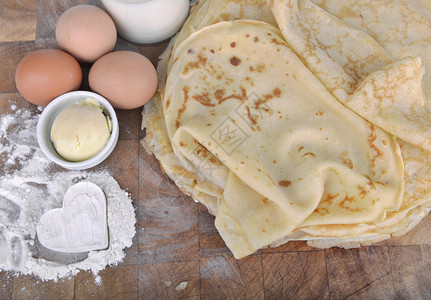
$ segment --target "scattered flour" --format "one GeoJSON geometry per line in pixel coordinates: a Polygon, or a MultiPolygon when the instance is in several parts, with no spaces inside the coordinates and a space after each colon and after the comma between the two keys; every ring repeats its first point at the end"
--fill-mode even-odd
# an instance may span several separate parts
{"type": "MultiPolygon", "coordinates": [[[[107,171],[93,172],[81,171],[49,172],[53,165],[44,155],[37,145],[36,130],[38,114],[26,109],[17,109],[12,106],[13,114],[0,115],[0,165],[4,166],[0,173],[0,269],[14,271],[18,273],[35,275],[44,280],[55,280],[76,274],[81,270],[90,270],[96,274],[108,265],[114,265],[121,261],[125,255],[123,249],[132,246],[132,239],[135,234],[135,227],[136,219],[132,201],[128,193],[122,190],[114,178],[107,171]],[[83,180],[95,183],[103,190],[107,197],[109,240],[109,249],[100,251],[92,251],[78,255],[52,253],[45,249],[37,242],[36,231],[36,226],[40,218],[46,211],[62,206],[63,196],[69,187],[83,180]]],[[[101,279],[98,275],[95,280],[100,283],[101,279]]]]}
{"type": "Polygon", "coordinates": [[[174,289],[178,291],[183,290],[187,287],[188,283],[187,281],[183,282],[182,282],[174,289]]]}

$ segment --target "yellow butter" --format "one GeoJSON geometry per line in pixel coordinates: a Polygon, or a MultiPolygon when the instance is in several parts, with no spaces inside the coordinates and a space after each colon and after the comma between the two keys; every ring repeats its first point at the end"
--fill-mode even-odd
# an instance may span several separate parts
{"type": "Polygon", "coordinates": [[[51,140],[58,154],[65,159],[71,161],[84,161],[98,154],[104,148],[110,137],[112,128],[110,118],[103,113],[103,108],[97,100],[93,98],[89,98],[72,105],[63,110],[56,118],[53,123],[51,130],[51,140]]]}

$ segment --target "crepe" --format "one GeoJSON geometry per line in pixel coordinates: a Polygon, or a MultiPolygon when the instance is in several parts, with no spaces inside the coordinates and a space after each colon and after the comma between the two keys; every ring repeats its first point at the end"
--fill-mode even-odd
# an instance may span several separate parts
{"type": "MultiPolygon", "coordinates": [[[[268,10],[276,4],[281,9],[289,8],[286,2],[272,2],[267,6],[261,1],[246,1],[249,9],[243,10],[237,1],[199,1],[181,32],[162,56],[158,69],[160,81],[158,94],[144,107],[143,124],[148,136],[141,142],[148,151],[155,154],[163,169],[175,182],[182,191],[205,205],[216,218],[216,227],[235,256],[240,258],[268,245],[275,246],[291,240],[305,240],[311,245],[325,248],[334,246],[357,247],[407,232],[427,214],[431,205],[428,190],[431,183],[427,178],[431,167],[429,152],[423,149],[420,139],[426,144],[428,137],[421,131],[413,139],[417,146],[409,142],[395,141],[396,132],[412,133],[415,123],[427,129],[423,122],[406,124],[406,113],[398,119],[401,126],[390,129],[391,114],[413,103],[423,113],[425,97],[420,98],[423,69],[419,58],[411,57],[395,60],[383,46],[368,35],[343,22],[335,32],[345,32],[352,42],[365,41],[367,56],[360,51],[362,68],[339,74],[352,81],[350,85],[330,85],[334,77],[319,74],[292,44],[276,11],[277,25],[268,10]],[[373,105],[364,104],[369,87],[379,80],[387,91],[399,96],[414,90],[416,97],[410,97],[406,105],[399,101],[376,113],[373,105]],[[392,69],[397,74],[404,70],[402,78],[410,78],[411,85],[385,85],[392,69]],[[263,19],[273,25],[253,21],[223,22],[243,18],[263,19]],[[363,116],[368,122],[338,103],[352,102],[350,109],[363,116]],[[236,139],[226,142],[232,129],[239,134],[236,139]],[[376,153],[383,156],[374,160],[376,153]]],[[[309,2],[313,9],[331,20],[336,18],[309,2]]],[[[343,61],[344,48],[334,50],[343,61]]]]}
{"type": "Polygon", "coordinates": [[[172,178],[181,190],[206,206],[211,213],[214,213],[222,193],[222,189],[218,186],[207,180],[197,179],[200,175],[186,169],[178,158],[173,152],[172,146],[167,135],[162,106],[160,102],[163,97],[167,74],[172,63],[171,54],[177,46],[193,32],[203,27],[223,21],[238,20],[238,19],[261,20],[275,26],[276,22],[270,8],[266,3],[266,0],[244,0],[240,2],[233,0],[221,0],[217,1],[209,0],[199,0],[191,8],[191,13],[179,33],[171,42],[166,50],[161,56],[157,67],[159,83],[159,88],[153,100],[144,106],[142,124],[142,128],[146,128],[147,137],[142,140],[142,144],[149,153],[153,153],[159,161],[163,170],[172,178]]]}
{"type": "Polygon", "coordinates": [[[381,241],[391,238],[391,236],[401,236],[405,234],[417,225],[422,219],[428,215],[431,207],[431,180],[429,177],[431,170],[431,153],[413,145],[400,141],[400,144],[403,155],[403,160],[405,167],[404,175],[405,181],[405,191],[401,207],[397,211],[389,212],[384,220],[373,224],[333,225],[324,225],[303,227],[299,226],[297,230],[288,237],[276,242],[271,246],[276,246],[290,240],[306,240],[309,245],[320,248],[327,248],[335,246],[346,248],[351,248],[369,245],[381,241]]]}
{"type": "Polygon", "coordinates": [[[183,26],[181,30],[172,42],[172,44],[164,54],[158,68],[159,72],[160,91],[163,92],[165,81],[165,76],[170,70],[170,68],[174,60],[168,59],[171,52],[175,50],[177,46],[181,44],[190,34],[197,30],[209,25],[215,24],[222,21],[228,21],[244,19],[257,20],[263,21],[275,26],[277,24],[269,6],[266,4],[266,0],[242,0],[240,1],[226,0],[215,1],[211,0],[201,0],[196,2],[194,6],[192,6],[190,15],[183,26]]]}
{"type": "MultiPolygon", "coordinates": [[[[427,0],[398,0],[394,1],[388,0],[362,0],[358,1],[350,0],[345,1],[329,0],[310,0],[315,4],[350,27],[361,31],[367,34],[371,37],[383,48],[393,61],[408,57],[421,57],[424,65],[427,70],[431,69],[431,3],[427,0]]],[[[423,84],[423,89],[427,98],[431,97],[431,73],[427,72],[424,77],[423,84]]]]}
{"type": "Polygon", "coordinates": [[[363,117],[396,136],[408,142],[431,150],[431,117],[426,110],[425,95],[431,96],[431,72],[425,75],[422,82],[423,69],[422,62],[431,69],[431,19],[421,12],[426,10],[414,1],[316,1],[325,8],[337,13],[336,17],[308,0],[270,0],[273,12],[288,44],[339,101],[363,117]],[[395,86],[402,86],[398,90],[395,86]]]}

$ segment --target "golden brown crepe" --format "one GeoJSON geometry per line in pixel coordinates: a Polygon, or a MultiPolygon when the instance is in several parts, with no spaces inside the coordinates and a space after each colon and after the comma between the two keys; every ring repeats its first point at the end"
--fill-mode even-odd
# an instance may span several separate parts
{"type": "Polygon", "coordinates": [[[308,0],[272,0],[270,5],[287,42],[309,68],[336,97],[341,102],[361,116],[394,135],[408,142],[431,150],[431,118],[426,109],[426,101],[424,95],[431,96],[431,72],[425,75],[422,82],[423,69],[422,62],[431,69],[431,21],[424,12],[428,12],[415,1],[391,1],[387,0],[369,1],[317,1],[323,8],[308,0]],[[322,8],[335,12],[336,16],[329,13],[322,8]]]}
{"type": "MultiPolygon", "coordinates": [[[[275,246],[290,240],[304,240],[316,247],[356,247],[405,233],[420,221],[428,212],[431,206],[429,194],[431,161],[429,156],[428,117],[425,98],[421,86],[423,70],[421,57],[394,57],[393,52],[367,32],[323,10],[332,1],[320,1],[319,7],[309,1],[262,1],[206,0],[196,4],[182,30],[163,55],[159,64],[159,93],[144,108],[143,125],[148,131],[142,143],[148,151],[155,154],[164,170],[186,194],[203,203],[216,218],[216,227],[236,258],[240,258],[268,245],[275,246]]],[[[380,9],[389,3],[380,0],[380,9]]],[[[333,11],[339,9],[333,1],[333,11]]],[[[358,1],[365,7],[367,1],[358,1]]]]}

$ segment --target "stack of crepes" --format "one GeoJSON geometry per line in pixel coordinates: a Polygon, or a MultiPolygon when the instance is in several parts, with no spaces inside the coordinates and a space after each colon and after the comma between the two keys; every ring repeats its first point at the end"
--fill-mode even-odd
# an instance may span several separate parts
{"type": "Polygon", "coordinates": [[[205,205],[215,217],[215,226],[236,258],[244,257],[263,247],[274,246],[293,240],[305,240],[311,246],[323,248],[335,246],[347,248],[363,246],[406,233],[428,214],[431,207],[431,121],[427,99],[431,97],[431,72],[424,72],[431,69],[431,8],[426,0],[307,0],[200,0],[192,7],[190,16],[161,58],[158,68],[160,84],[158,94],[144,107],[143,122],[147,135],[141,144],[158,158],[163,169],[182,191],[205,205]]]}

